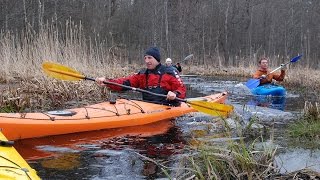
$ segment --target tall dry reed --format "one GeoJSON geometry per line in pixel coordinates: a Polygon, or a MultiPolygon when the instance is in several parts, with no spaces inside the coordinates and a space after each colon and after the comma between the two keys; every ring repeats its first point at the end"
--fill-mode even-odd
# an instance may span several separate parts
{"type": "Polygon", "coordinates": [[[111,56],[109,50],[106,45],[107,42],[97,40],[98,36],[94,38],[87,38],[84,36],[82,26],[68,22],[65,31],[61,31],[53,25],[48,24],[36,34],[31,28],[24,32],[19,33],[3,32],[0,33],[0,62],[2,65],[0,72],[0,85],[1,99],[0,104],[3,112],[22,111],[26,111],[55,108],[60,108],[66,105],[68,101],[80,101],[86,99],[89,101],[100,96],[100,101],[105,99],[104,95],[97,95],[102,93],[100,88],[92,82],[64,82],[47,77],[42,71],[41,64],[45,61],[57,62],[70,67],[89,77],[105,76],[111,78],[125,75],[129,72],[135,71],[135,68],[130,69],[120,65],[119,61],[111,56]]]}
{"type": "Polygon", "coordinates": [[[121,66],[117,59],[112,59],[108,48],[105,41],[99,41],[95,38],[87,38],[84,36],[82,26],[67,22],[66,31],[61,31],[53,25],[46,24],[40,32],[36,33],[31,29],[18,35],[10,32],[4,32],[0,33],[0,62],[2,65],[0,72],[0,80],[3,82],[8,82],[15,81],[16,78],[20,77],[29,78],[46,76],[41,72],[41,65],[43,61],[48,61],[57,62],[71,67],[83,73],[94,76],[101,76],[106,75],[109,77],[114,77],[123,75],[127,72],[120,70],[125,66],[121,66]]]}
{"type": "Polygon", "coordinates": [[[13,86],[2,87],[0,97],[0,112],[29,112],[51,110],[58,109],[62,109],[66,107],[82,107],[86,105],[90,104],[94,102],[100,102],[108,97],[108,93],[106,88],[102,88],[90,82],[85,82],[81,81],[77,82],[60,81],[54,80],[49,81],[44,78],[37,79],[35,78],[31,80],[26,79],[13,86]]]}

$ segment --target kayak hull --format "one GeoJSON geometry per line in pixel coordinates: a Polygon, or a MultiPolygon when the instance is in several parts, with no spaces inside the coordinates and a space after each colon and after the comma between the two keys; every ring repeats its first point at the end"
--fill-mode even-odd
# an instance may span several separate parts
{"type": "MultiPolygon", "coordinates": [[[[65,115],[53,115],[48,112],[38,113],[0,113],[0,128],[2,129],[3,133],[8,139],[13,140],[47,136],[80,132],[97,130],[133,126],[138,126],[153,123],[158,121],[167,120],[180,116],[190,112],[194,112],[197,111],[184,102],[178,107],[174,107],[134,100],[122,99],[118,99],[115,104],[109,102],[105,102],[79,108],[64,110],[72,113],[65,115]]],[[[221,103],[224,103],[227,97],[227,93],[225,92],[203,97],[203,100],[221,103]]]]}
{"type": "Polygon", "coordinates": [[[284,87],[277,85],[269,84],[265,84],[267,85],[262,85],[257,87],[257,88],[252,89],[251,92],[255,95],[263,95],[280,96],[285,96],[286,94],[286,89],[284,87]]]}
{"type": "Polygon", "coordinates": [[[5,136],[0,132],[0,139],[1,143],[0,148],[0,179],[8,179],[31,180],[29,179],[36,180],[40,179],[35,170],[30,167],[28,163],[24,160],[14,147],[8,144],[7,145],[7,140],[5,136]]]}

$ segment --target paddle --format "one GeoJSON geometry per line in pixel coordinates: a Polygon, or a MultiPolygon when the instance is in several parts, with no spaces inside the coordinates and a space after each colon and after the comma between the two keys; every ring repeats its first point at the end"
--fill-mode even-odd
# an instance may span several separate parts
{"type": "Polygon", "coordinates": [[[187,56],[180,62],[179,63],[185,62],[192,58],[193,56],[193,54],[191,54],[187,56]]]}
{"type": "MultiPolygon", "coordinates": [[[[64,80],[69,80],[73,81],[82,79],[87,80],[95,81],[95,79],[87,77],[83,75],[75,70],[57,63],[49,62],[43,62],[42,67],[43,71],[49,76],[59,79],[64,80]]],[[[229,113],[233,110],[233,106],[214,102],[210,102],[193,99],[194,100],[176,98],[176,100],[187,103],[188,104],[195,109],[201,112],[206,113],[213,116],[221,116],[225,117],[229,115],[229,113]]],[[[167,97],[166,95],[154,93],[141,89],[112,82],[107,81],[103,82],[106,84],[115,85],[131,90],[149,94],[162,97],[167,97]]]]}
{"type": "MultiPolygon", "coordinates": [[[[246,82],[246,86],[250,89],[252,89],[258,87],[260,83],[260,80],[263,78],[258,78],[260,79],[250,79],[246,82]]],[[[300,61],[300,59],[302,55],[299,55],[293,58],[288,62],[283,65],[286,66],[287,64],[297,62],[299,59],[300,61]]],[[[267,74],[267,76],[272,73],[280,69],[282,67],[280,66],[278,67],[272,71],[267,74]]]]}

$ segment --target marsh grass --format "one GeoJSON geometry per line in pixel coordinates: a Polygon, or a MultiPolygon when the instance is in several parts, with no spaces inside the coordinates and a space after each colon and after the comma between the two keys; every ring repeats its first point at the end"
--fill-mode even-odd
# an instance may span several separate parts
{"type": "Polygon", "coordinates": [[[2,65],[0,72],[0,82],[15,82],[22,77],[26,79],[38,78],[44,75],[41,69],[42,62],[47,61],[51,61],[60,63],[75,69],[87,75],[99,76],[107,75],[110,77],[117,77],[123,75],[127,72],[131,72],[132,69],[123,70],[123,68],[127,67],[126,63],[120,63],[119,58],[110,58],[112,57],[108,48],[102,48],[107,47],[103,40],[98,45],[98,40],[94,38],[86,38],[83,33],[82,27],[67,22],[68,26],[64,32],[59,31],[55,26],[49,25],[45,25],[43,29],[40,32],[36,33],[31,29],[19,35],[13,34],[9,32],[0,32],[0,61],[2,65]]]}
{"type": "MultiPolygon", "coordinates": [[[[317,179],[320,177],[318,173],[311,170],[305,169],[286,174],[282,174],[275,163],[275,158],[279,148],[273,142],[274,131],[271,131],[269,140],[265,141],[262,133],[254,139],[249,141],[247,138],[241,138],[238,140],[233,140],[234,132],[230,131],[231,127],[226,127],[224,134],[226,138],[227,136],[230,140],[222,144],[218,143],[203,142],[194,143],[194,145],[188,146],[186,148],[186,154],[179,157],[179,162],[176,168],[170,168],[166,166],[160,166],[165,175],[170,179],[226,179],[236,180],[271,179],[317,179]]],[[[242,137],[243,130],[234,129],[238,137],[242,137]]],[[[252,129],[251,124],[246,129],[252,129]]],[[[311,108],[310,104],[308,107],[311,108]]]]}
{"type": "MultiPolygon", "coordinates": [[[[189,146],[186,149],[188,155],[182,157],[179,161],[179,166],[177,170],[170,175],[178,179],[243,179],[245,180],[250,179],[265,179],[273,177],[278,171],[274,164],[274,159],[277,147],[273,146],[269,146],[269,144],[263,142],[262,134],[256,134],[256,138],[248,141],[247,138],[243,138],[244,133],[239,124],[235,121],[235,127],[229,126],[226,119],[221,119],[221,124],[220,133],[226,140],[222,143],[217,143],[214,141],[204,141],[196,138],[192,139],[199,142],[189,146]],[[235,137],[241,137],[239,138],[233,138],[235,137]]],[[[164,174],[170,174],[169,171],[164,174]]],[[[247,129],[252,128],[248,126],[247,129]]]]}
{"type": "MultiPolygon", "coordinates": [[[[184,166],[184,171],[180,171],[180,173],[177,177],[177,179],[265,179],[272,176],[277,173],[277,170],[273,163],[276,149],[267,148],[259,150],[255,150],[254,143],[248,145],[243,141],[228,141],[226,147],[222,147],[218,145],[211,145],[203,144],[195,150],[191,151],[192,152],[180,166],[184,166]]],[[[169,174],[168,172],[165,174],[169,174]]]]}
{"type": "Polygon", "coordinates": [[[81,74],[88,76],[97,77],[105,76],[110,78],[123,76],[136,71],[134,66],[130,66],[125,63],[119,63],[120,59],[110,55],[110,52],[104,43],[97,44],[97,39],[93,38],[85,38],[81,27],[68,22],[65,32],[61,32],[55,27],[47,24],[39,33],[35,33],[31,28],[19,35],[8,32],[0,32],[0,62],[2,66],[0,70],[1,96],[0,103],[1,111],[6,112],[29,112],[35,110],[42,110],[69,107],[68,105],[92,103],[105,100],[109,91],[105,89],[101,92],[103,88],[99,88],[94,82],[86,82],[82,81],[76,82],[67,82],[56,80],[49,78],[42,72],[41,65],[44,61],[50,61],[62,64],[76,70],[81,74]]]}
{"type": "Polygon", "coordinates": [[[305,104],[303,114],[298,121],[290,125],[289,124],[288,132],[291,137],[298,138],[307,139],[314,141],[315,138],[319,140],[320,134],[320,108],[318,103],[317,102],[313,103],[307,101],[305,104]]]}

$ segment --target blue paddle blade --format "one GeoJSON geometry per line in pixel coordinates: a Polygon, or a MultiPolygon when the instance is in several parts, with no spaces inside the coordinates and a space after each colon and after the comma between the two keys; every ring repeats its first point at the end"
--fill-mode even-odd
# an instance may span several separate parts
{"type": "Polygon", "coordinates": [[[252,89],[258,87],[260,83],[260,79],[249,79],[246,83],[245,85],[251,90],[252,89]]]}
{"type": "Polygon", "coordinates": [[[293,58],[292,58],[290,62],[293,63],[299,61],[297,60],[301,60],[299,59],[303,56],[301,55],[299,55],[297,56],[293,58]]]}

